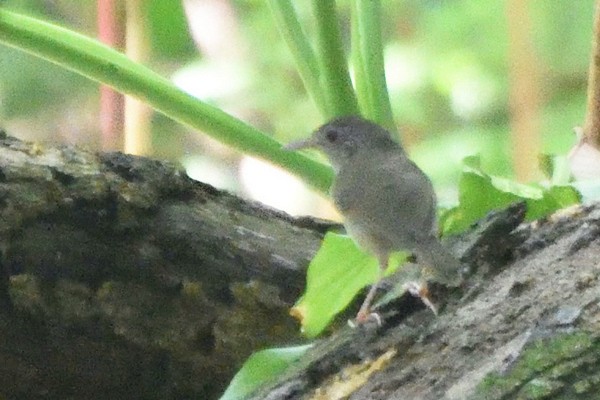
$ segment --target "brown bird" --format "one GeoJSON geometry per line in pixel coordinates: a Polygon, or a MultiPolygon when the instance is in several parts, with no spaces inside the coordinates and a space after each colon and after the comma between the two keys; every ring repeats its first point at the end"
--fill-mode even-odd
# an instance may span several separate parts
{"type": "Polygon", "coordinates": [[[327,156],[335,172],[335,177],[331,192],[334,203],[344,218],[344,225],[348,234],[358,246],[373,254],[378,259],[380,270],[379,278],[369,291],[356,317],[358,323],[366,322],[372,314],[370,309],[373,298],[388,266],[390,254],[396,251],[409,251],[415,254],[419,265],[425,268],[422,281],[409,283],[407,289],[420,297],[436,313],[436,309],[427,296],[426,278],[454,287],[460,283],[460,263],[445,249],[436,236],[436,198],[430,179],[407,156],[403,149],[384,128],[372,122],[356,116],[348,116],[335,119],[317,129],[311,137],[302,141],[290,143],[288,149],[318,148],[327,156]]]}

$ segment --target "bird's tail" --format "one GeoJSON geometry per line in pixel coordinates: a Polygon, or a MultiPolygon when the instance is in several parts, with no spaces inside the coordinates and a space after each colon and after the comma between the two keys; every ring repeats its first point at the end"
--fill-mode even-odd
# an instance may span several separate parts
{"type": "Polygon", "coordinates": [[[460,285],[462,281],[462,266],[458,259],[450,253],[450,252],[435,236],[431,236],[426,240],[422,241],[416,252],[418,262],[423,268],[423,275],[426,278],[445,285],[454,287],[460,285]]]}

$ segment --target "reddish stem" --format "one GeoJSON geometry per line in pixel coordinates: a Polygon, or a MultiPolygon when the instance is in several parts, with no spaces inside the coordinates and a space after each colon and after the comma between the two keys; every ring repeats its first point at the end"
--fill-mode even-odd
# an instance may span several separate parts
{"type": "MultiPolygon", "coordinates": [[[[121,150],[123,146],[124,112],[124,96],[108,86],[101,85],[100,88],[100,125],[102,150],[106,151],[111,150],[121,150]]],[[[97,13],[98,35],[99,40],[115,48],[119,49],[123,47],[124,39],[124,30],[117,3],[117,0],[97,0],[97,13]]]]}

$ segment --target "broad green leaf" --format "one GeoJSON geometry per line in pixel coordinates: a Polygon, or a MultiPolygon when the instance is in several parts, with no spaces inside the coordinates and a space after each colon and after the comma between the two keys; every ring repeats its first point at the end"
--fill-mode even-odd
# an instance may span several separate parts
{"type": "Polygon", "coordinates": [[[266,349],[255,353],[251,355],[234,377],[220,400],[240,400],[247,396],[264,384],[277,377],[282,373],[301,357],[312,345],[304,345],[294,347],[266,349]]]}
{"type": "MultiPolygon", "coordinates": [[[[290,313],[301,321],[303,333],[308,337],[314,337],[321,333],[338,313],[345,309],[363,287],[374,282],[378,276],[378,264],[375,258],[359,249],[348,236],[331,233],[327,233],[320,249],[309,265],[307,276],[306,290],[290,313]]],[[[387,273],[392,273],[407,256],[399,252],[392,257],[387,273]]]]}
{"type": "Polygon", "coordinates": [[[489,211],[506,207],[516,202],[525,201],[527,205],[526,220],[533,220],[549,215],[557,210],[581,202],[581,196],[577,190],[571,186],[556,186],[544,187],[538,184],[525,185],[507,179],[486,174],[481,170],[478,157],[468,157],[463,161],[464,169],[459,182],[459,205],[449,210],[442,216],[440,225],[445,234],[457,233],[465,230],[474,223],[486,215],[489,211]]]}

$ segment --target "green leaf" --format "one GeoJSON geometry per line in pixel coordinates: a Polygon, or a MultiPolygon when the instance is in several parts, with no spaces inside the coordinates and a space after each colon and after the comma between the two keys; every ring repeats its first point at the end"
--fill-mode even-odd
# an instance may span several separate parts
{"type": "Polygon", "coordinates": [[[251,355],[234,377],[220,400],[237,400],[242,399],[250,394],[264,384],[280,375],[302,356],[312,345],[304,345],[292,347],[267,349],[255,353],[251,355]]]}
{"type": "Polygon", "coordinates": [[[533,220],[541,218],[551,214],[558,210],[581,202],[581,195],[573,186],[552,186],[543,190],[544,195],[542,199],[532,199],[527,201],[527,209],[526,220],[533,220]]]}
{"type": "Polygon", "coordinates": [[[557,210],[581,202],[581,196],[577,190],[571,186],[556,186],[544,187],[538,184],[525,185],[507,179],[486,174],[481,170],[478,156],[465,157],[463,171],[459,183],[459,205],[449,210],[442,215],[440,225],[444,234],[458,233],[465,230],[492,210],[506,207],[516,202],[525,201],[527,205],[526,220],[533,220],[549,215],[557,210]]]}
{"type": "MultiPolygon", "coordinates": [[[[307,276],[306,291],[292,310],[292,314],[301,321],[302,331],[308,337],[314,337],[321,333],[338,313],[344,310],[365,285],[374,283],[378,276],[378,263],[374,257],[360,250],[348,236],[331,233],[327,233],[320,249],[309,265],[307,276]]],[[[407,256],[403,253],[396,253],[392,258],[387,273],[392,273],[407,256]]]]}

